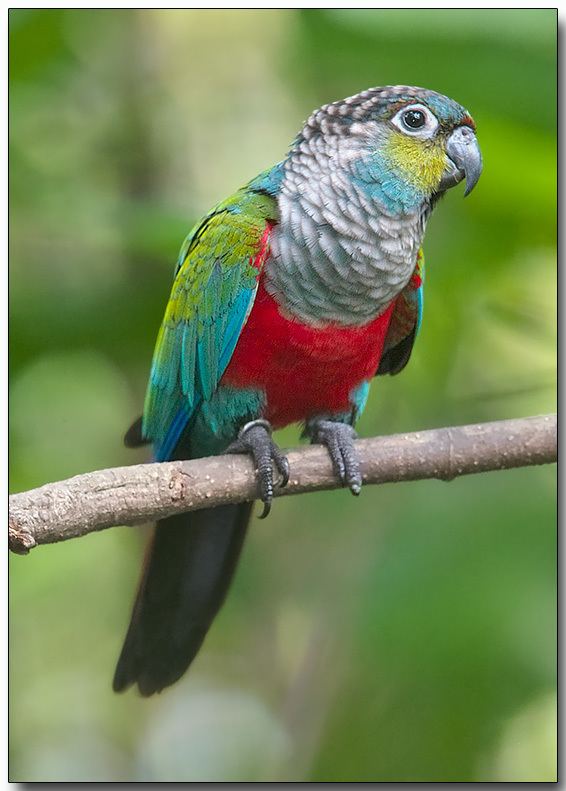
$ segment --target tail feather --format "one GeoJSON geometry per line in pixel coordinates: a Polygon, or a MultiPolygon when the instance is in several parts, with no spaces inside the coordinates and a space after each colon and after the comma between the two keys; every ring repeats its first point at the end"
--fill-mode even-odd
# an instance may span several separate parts
{"type": "Polygon", "coordinates": [[[143,417],[139,416],[132,424],[124,436],[124,445],[129,448],[135,448],[149,444],[149,439],[144,438],[142,430],[143,426],[143,417]]]}
{"type": "Polygon", "coordinates": [[[136,682],[142,695],[148,696],[172,684],[182,676],[198,652],[213,620],[222,605],[233,577],[247,529],[252,503],[230,505],[173,516],[158,523],[147,556],[129,627],[115,673],[113,689],[120,692],[136,682]]]}

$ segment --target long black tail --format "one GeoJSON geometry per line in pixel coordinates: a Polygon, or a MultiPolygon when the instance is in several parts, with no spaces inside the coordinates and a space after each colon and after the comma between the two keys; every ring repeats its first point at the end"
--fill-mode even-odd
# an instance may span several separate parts
{"type": "Polygon", "coordinates": [[[252,503],[230,505],[178,515],[159,522],[148,550],[140,584],[129,627],[115,673],[113,689],[120,692],[136,682],[142,695],[148,696],[172,684],[182,676],[196,655],[214,618],[222,605],[233,577],[247,529],[252,503]]]}

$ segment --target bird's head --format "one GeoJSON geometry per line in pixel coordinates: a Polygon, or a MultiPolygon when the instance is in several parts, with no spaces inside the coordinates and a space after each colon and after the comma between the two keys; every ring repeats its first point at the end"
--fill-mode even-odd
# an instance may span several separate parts
{"type": "Polygon", "coordinates": [[[357,183],[357,187],[380,199],[392,210],[409,211],[424,202],[428,202],[462,180],[466,180],[466,196],[472,190],[481,175],[482,159],[475,133],[475,124],[468,112],[452,99],[427,89],[404,86],[389,86],[370,89],[341,101],[326,105],[314,112],[308,120],[297,142],[315,150],[324,146],[334,167],[345,167],[357,183]]]}

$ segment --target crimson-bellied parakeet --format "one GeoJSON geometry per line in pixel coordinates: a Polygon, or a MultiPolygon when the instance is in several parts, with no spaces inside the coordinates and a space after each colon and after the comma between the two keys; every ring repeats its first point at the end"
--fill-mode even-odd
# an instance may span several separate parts
{"type": "MultiPolygon", "coordinates": [[[[256,177],[196,224],[181,247],[171,294],[156,344],[142,419],[133,424],[126,438],[128,444],[152,443],[156,460],[186,459],[228,452],[250,452],[257,467],[259,493],[267,513],[273,495],[274,467],[283,486],[289,475],[287,460],[271,439],[271,429],[302,421],[306,437],[327,447],[337,476],[357,495],[362,481],[354,446],[354,426],[365,405],[373,376],[401,371],[410,356],[422,314],[423,266],[421,246],[427,220],[440,195],[465,178],[467,195],[480,177],[482,164],[473,120],[465,109],[449,98],[422,88],[395,86],[374,88],[317,109],[306,122],[283,161],[256,177]]],[[[229,588],[247,529],[252,504],[223,506],[168,518],[157,524],[148,552],[130,624],[114,678],[116,691],[137,683],[142,694],[151,695],[178,680],[194,658],[229,588]]]]}

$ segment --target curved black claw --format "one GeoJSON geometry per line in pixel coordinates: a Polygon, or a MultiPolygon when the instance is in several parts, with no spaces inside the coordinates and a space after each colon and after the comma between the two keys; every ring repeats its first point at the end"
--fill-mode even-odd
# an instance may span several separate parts
{"type": "Polygon", "coordinates": [[[354,446],[354,440],[358,436],[353,428],[349,424],[320,419],[310,422],[307,426],[307,432],[314,442],[322,444],[326,446],[330,455],[335,473],[341,482],[349,487],[350,491],[356,496],[360,494],[362,483],[362,477],[359,458],[354,446]]]}
{"type": "Polygon", "coordinates": [[[265,419],[258,419],[245,424],[240,430],[237,439],[226,448],[226,453],[247,453],[251,454],[257,469],[260,498],[263,502],[264,508],[260,518],[264,518],[270,513],[273,496],[274,486],[284,487],[288,482],[290,473],[288,460],[273,441],[271,425],[265,419]],[[275,484],[273,480],[273,463],[280,475],[280,480],[275,484]]]}

